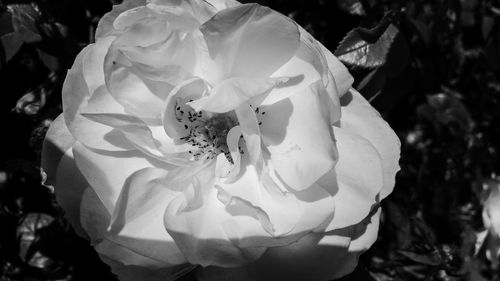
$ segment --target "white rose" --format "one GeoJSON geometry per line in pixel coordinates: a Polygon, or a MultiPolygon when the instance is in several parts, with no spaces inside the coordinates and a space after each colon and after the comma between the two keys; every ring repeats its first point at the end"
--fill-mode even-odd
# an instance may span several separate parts
{"type": "Polygon", "coordinates": [[[345,275],[355,268],[358,256],[376,240],[379,220],[378,203],[392,191],[399,158],[399,141],[389,126],[358,92],[351,88],[352,78],[342,64],[326,49],[293,21],[271,9],[254,4],[242,5],[234,1],[159,0],[146,2],[126,1],[101,18],[96,34],[96,43],[86,47],[77,57],[67,76],[63,89],[63,112],[52,124],[44,144],[42,165],[48,176],[47,183],[55,186],[57,198],[77,232],[88,239],[121,280],[173,280],[195,268],[200,280],[327,280],[345,275]]]}

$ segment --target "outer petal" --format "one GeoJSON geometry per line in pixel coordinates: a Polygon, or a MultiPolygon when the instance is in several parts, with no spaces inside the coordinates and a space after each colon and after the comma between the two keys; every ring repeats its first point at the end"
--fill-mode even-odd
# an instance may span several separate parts
{"type": "Polygon", "coordinates": [[[302,238],[298,241],[286,246],[269,248],[263,256],[255,262],[243,267],[225,269],[218,267],[199,268],[197,271],[197,276],[200,281],[227,281],[231,280],[246,281],[320,281],[327,281],[337,269],[343,265],[343,258],[345,257],[350,240],[348,229],[325,235],[312,233],[302,238]]]}
{"type": "Polygon", "coordinates": [[[339,126],[352,134],[356,134],[368,140],[373,145],[380,155],[382,161],[383,175],[383,188],[380,193],[380,199],[384,198],[392,192],[395,184],[395,175],[399,169],[398,161],[400,154],[400,140],[387,123],[373,107],[355,90],[351,89],[347,95],[351,95],[350,102],[344,107],[342,107],[342,118],[339,126]]]}
{"type": "Polygon", "coordinates": [[[246,4],[220,11],[211,19],[200,27],[207,43],[211,58],[215,60],[223,70],[225,77],[231,76],[242,77],[266,78],[270,75],[293,56],[300,44],[300,38],[297,26],[292,20],[268,8],[253,4],[246,4]]]}
{"type": "Polygon", "coordinates": [[[96,30],[96,41],[112,32],[114,28],[113,24],[115,20],[119,15],[125,11],[136,7],[145,5],[147,1],[143,0],[124,0],[121,4],[113,6],[112,11],[104,15],[99,22],[98,26],[96,30]]]}
{"type": "Polygon", "coordinates": [[[47,178],[45,184],[50,185],[55,185],[56,171],[59,163],[67,150],[71,148],[75,142],[73,137],[65,125],[63,114],[60,114],[51,124],[43,143],[41,166],[44,171],[47,175],[47,178]]]}
{"type": "Polygon", "coordinates": [[[76,163],[79,169],[87,181],[92,186],[99,197],[110,214],[113,213],[117,199],[123,186],[127,177],[136,171],[148,167],[154,167],[154,165],[162,165],[146,157],[141,153],[137,151],[129,151],[112,154],[94,151],[86,148],[80,144],[75,144],[73,151],[76,163]]]}
{"type": "Polygon", "coordinates": [[[287,246],[269,248],[260,259],[246,266],[237,268],[224,268],[216,267],[198,268],[196,272],[199,281],[228,281],[232,280],[245,281],[326,281],[339,278],[353,271],[356,266],[359,255],[368,249],[376,239],[379,225],[380,210],[373,216],[354,226],[340,230],[332,231],[325,234],[312,233],[287,246]]]}
{"type": "Polygon", "coordinates": [[[339,189],[335,197],[336,206],[334,217],[327,229],[330,230],[341,228],[357,224],[368,215],[374,204],[379,202],[378,194],[382,188],[383,184],[382,164],[380,156],[373,145],[367,140],[359,136],[352,134],[341,128],[334,127],[335,136],[337,140],[337,147],[339,155],[339,159],[335,169],[337,176],[339,189]]]}
{"type": "Polygon", "coordinates": [[[315,83],[306,90],[296,94],[289,98],[260,109],[267,114],[261,116],[261,132],[263,141],[270,153],[270,161],[283,181],[293,189],[300,190],[307,188],[322,176],[333,168],[336,161],[336,152],[333,140],[333,133],[329,125],[329,118],[319,97],[323,90],[321,83],[315,83]]]}
{"type": "Polygon", "coordinates": [[[173,198],[179,193],[169,189],[161,184],[161,179],[167,176],[169,172],[163,169],[145,168],[131,175],[127,180],[122,190],[115,209],[111,219],[111,224],[110,233],[106,238],[118,244],[123,245],[135,252],[151,258],[159,262],[164,266],[169,266],[179,264],[186,263],[186,260],[170,235],[168,234],[163,225],[163,217],[166,207],[173,198]]]}
{"type": "Polygon", "coordinates": [[[125,142],[122,142],[120,138],[106,138],[105,136],[110,133],[111,128],[91,121],[81,116],[81,112],[97,112],[116,113],[122,111],[122,107],[112,99],[104,86],[99,86],[91,97],[84,75],[82,61],[88,52],[100,45],[90,45],[82,50],[75,60],[74,64],[68,72],[63,87],[62,94],[63,109],[64,119],[69,130],[75,139],[90,147],[107,150],[119,151],[133,149],[131,145],[125,142]]]}
{"type": "Polygon", "coordinates": [[[104,255],[101,255],[101,259],[110,266],[113,273],[117,275],[120,281],[139,281],[137,280],[145,281],[171,281],[176,280],[182,276],[193,270],[194,266],[189,264],[177,265],[179,266],[156,269],[152,269],[140,266],[129,265],[125,265],[121,263],[109,258],[104,255]]]}
{"type": "Polygon", "coordinates": [[[41,166],[47,175],[47,179],[45,184],[54,186],[56,198],[65,211],[65,216],[70,222],[78,234],[83,237],[87,237],[81,226],[79,218],[80,214],[79,206],[82,195],[85,188],[88,184],[75,165],[71,147],[74,145],[75,141],[65,125],[62,113],[52,123],[46,135],[43,146],[41,166]]]}
{"type": "MultiPolygon", "coordinates": [[[[159,268],[165,264],[145,255],[140,254],[152,250],[145,247],[136,251],[134,247],[130,248],[127,246],[138,246],[138,243],[131,243],[125,246],[110,239],[107,231],[110,220],[110,215],[93,189],[89,187],[85,191],[82,199],[81,210],[81,216],[82,224],[91,238],[91,242],[95,247],[104,262],[111,266],[113,273],[117,274],[121,280],[155,280],[173,280],[190,271],[195,266],[186,264],[175,266],[170,266],[159,268]]],[[[163,226],[160,222],[159,227],[163,226]]]]}

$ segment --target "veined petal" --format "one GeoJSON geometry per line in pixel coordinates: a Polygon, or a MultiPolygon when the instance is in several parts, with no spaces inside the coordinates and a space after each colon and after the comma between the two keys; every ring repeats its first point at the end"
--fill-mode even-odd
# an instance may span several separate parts
{"type": "Polygon", "coordinates": [[[370,211],[375,204],[379,202],[378,195],[382,188],[383,184],[383,179],[381,158],[376,149],[368,140],[349,132],[345,129],[334,127],[334,129],[339,157],[336,169],[338,184],[338,191],[335,195],[336,208],[334,217],[327,229],[328,230],[338,229],[357,224],[370,213],[370,211]]]}
{"type": "Polygon", "coordinates": [[[307,89],[270,106],[262,107],[261,110],[267,113],[260,118],[262,123],[260,127],[263,141],[270,153],[270,161],[282,180],[294,190],[301,190],[306,189],[322,176],[332,169],[336,162],[336,152],[333,137],[333,132],[330,127],[328,117],[319,98],[323,90],[321,83],[317,82],[307,89]]]}
{"type": "Polygon", "coordinates": [[[163,186],[162,179],[166,177],[169,172],[168,170],[151,168],[146,168],[136,172],[129,176],[124,186],[118,199],[117,204],[111,219],[110,233],[107,235],[107,239],[119,244],[123,245],[135,252],[161,262],[166,266],[186,263],[186,260],[170,235],[168,234],[163,225],[163,216],[166,208],[170,201],[177,196],[178,192],[169,189],[165,186],[163,186]]]}
{"type": "Polygon", "coordinates": [[[342,108],[342,118],[340,123],[340,127],[351,133],[361,136],[369,141],[373,145],[380,155],[383,172],[383,187],[380,193],[381,200],[391,193],[395,184],[395,176],[399,168],[398,162],[400,154],[400,141],[395,133],[387,123],[373,107],[355,90],[351,89],[347,95],[351,95],[352,97],[347,105],[342,108]]]}
{"type": "Polygon", "coordinates": [[[224,71],[226,77],[267,78],[294,55],[300,44],[300,35],[296,24],[288,18],[268,8],[255,4],[246,4],[222,10],[200,27],[208,46],[210,57],[218,63],[224,71]]]}
{"type": "Polygon", "coordinates": [[[266,93],[276,87],[288,81],[288,78],[278,77],[279,78],[252,79],[237,77],[233,77],[223,81],[215,86],[208,95],[189,103],[187,103],[197,111],[205,110],[206,111],[218,113],[224,113],[235,109],[239,106],[253,98],[266,93]]]}

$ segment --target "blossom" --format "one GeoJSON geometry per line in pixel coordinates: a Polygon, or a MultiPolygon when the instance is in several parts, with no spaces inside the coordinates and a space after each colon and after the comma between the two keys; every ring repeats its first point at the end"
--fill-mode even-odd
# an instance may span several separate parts
{"type": "Polygon", "coordinates": [[[488,179],[483,184],[483,191],[481,195],[483,208],[482,215],[483,223],[485,230],[477,234],[477,239],[475,252],[476,254],[483,253],[486,258],[490,261],[494,267],[498,267],[500,255],[500,184],[496,178],[496,180],[488,179]]]}
{"type": "Polygon", "coordinates": [[[96,42],[81,51],[67,75],[63,88],[63,112],[51,125],[44,144],[42,166],[47,175],[47,183],[54,186],[57,199],[78,234],[89,239],[101,257],[122,280],[172,280],[194,269],[200,280],[284,280],[327,280],[347,274],[356,266],[357,257],[376,240],[380,213],[377,204],[393,190],[395,174],[398,170],[399,140],[389,126],[358,92],[351,88],[352,78],[343,65],[324,47],[292,20],[266,7],[229,1],[131,0],[116,6],[102,18],[96,32],[96,42]]]}

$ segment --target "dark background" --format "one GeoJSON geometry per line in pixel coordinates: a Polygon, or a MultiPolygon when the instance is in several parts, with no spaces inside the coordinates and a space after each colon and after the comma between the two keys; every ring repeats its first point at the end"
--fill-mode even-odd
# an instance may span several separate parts
{"type": "MultiPolygon", "coordinates": [[[[500,2],[484,0],[406,0],[359,0],[269,0],[258,2],[291,17],[343,60],[355,77],[355,86],[376,107],[395,130],[402,142],[401,170],[398,175],[395,191],[382,203],[383,213],[379,239],[371,249],[363,255],[355,272],[342,280],[473,280],[500,280],[499,264],[486,257],[484,246],[475,251],[476,236],[484,229],[481,215],[487,192],[483,187],[485,183],[498,184],[500,169],[500,18],[500,2]],[[348,59],[354,51],[366,57],[366,64],[348,59]],[[353,50],[352,46],[361,42],[364,48],[353,50]]],[[[10,1],[0,0],[0,138],[2,142],[0,149],[0,280],[115,280],[108,267],[102,264],[86,241],[77,237],[64,219],[50,189],[40,184],[39,160],[42,140],[50,123],[61,111],[61,89],[66,71],[81,48],[91,42],[98,19],[112,7],[114,0],[64,0],[10,1]]],[[[184,280],[194,280],[191,275],[184,280]]]]}

